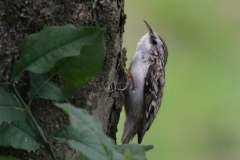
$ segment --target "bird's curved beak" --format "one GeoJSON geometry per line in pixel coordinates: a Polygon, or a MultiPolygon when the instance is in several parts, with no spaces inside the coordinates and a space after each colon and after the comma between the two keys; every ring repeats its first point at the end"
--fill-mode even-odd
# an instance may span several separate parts
{"type": "Polygon", "coordinates": [[[143,20],[145,23],[148,29],[150,35],[153,35],[153,32],[149,24],[144,20],[143,20]]]}

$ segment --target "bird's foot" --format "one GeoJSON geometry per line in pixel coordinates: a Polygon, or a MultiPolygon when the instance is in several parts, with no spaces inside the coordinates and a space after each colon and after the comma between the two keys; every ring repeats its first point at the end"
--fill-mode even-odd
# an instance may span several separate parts
{"type": "Polygon", "coordinates": [[[128,70],[126,67],[125,69],[128,73],[128,77],[126,85],[123,89],[118,89],[120,90],[124,90],[128,87],[130,83],[130,78],[132,80],[133,88],[134,90],[135,86],[134,83],[134,79],[131,71],[132,63],[132,59],[128,70]]]}

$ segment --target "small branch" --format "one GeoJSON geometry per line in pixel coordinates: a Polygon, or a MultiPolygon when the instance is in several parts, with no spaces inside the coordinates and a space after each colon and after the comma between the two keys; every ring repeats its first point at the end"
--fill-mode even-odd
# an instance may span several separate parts
{"type": "Polygon", "coordinates": [[[11,83],[4,79],[5,80],[1,80],[0,84],[3,85],[13,85],[11,83]]]}
{"type": "Polygon", "coordinates": [[[48,142],[45,146],[46,148],[49,152],[51,156],[54,160],[58,160],[57,159],[53,151],[50,143],[48,142]]]}
{"type": "Polygon", "coordinates": [[[57,160],[57,159],[52,149],[50,144],[44,135],[43,131],[42,130],[37,123],[30,110],[30,106],[32,101],[32,98],[29,102],[28,105],[26,104],[18,92],[15,86],[15,82],[13,82],[13,88],[18,98],[21,102],[27,112],[28,115],[34,126],[38,132],[44,143],[43,144],[47,150],[50,154],[52,158],[52,159],[57,160]]]}

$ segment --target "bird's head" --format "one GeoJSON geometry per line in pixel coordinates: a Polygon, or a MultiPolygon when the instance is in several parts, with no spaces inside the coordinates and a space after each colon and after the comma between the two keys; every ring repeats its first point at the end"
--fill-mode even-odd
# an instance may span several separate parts
{"type": "Polygon", "coordinates": [[[168,50],[165,42],[157,33],[153,32],[149,24],[144,20],[145,23],[148,29],[148,33],[142,37],[142,38],[138,44],[137,48],[137,52],[142,52],[142,54],[147,55],[149,55],[159,57],[164,64],[164,66],[166,65],[168,54],[168,50]]]}

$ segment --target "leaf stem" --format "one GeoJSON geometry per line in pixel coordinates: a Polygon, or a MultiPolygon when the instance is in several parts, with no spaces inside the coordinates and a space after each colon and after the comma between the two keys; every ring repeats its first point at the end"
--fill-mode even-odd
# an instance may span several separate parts
{"type": "Polygon", "coordinates": [[[13,85],[11,83],[4,79],[5,80],[1,80],[0,84],[3,85],[13,85]]]}
{"type": "Polygon", "coordinates": [[[42,130],[38,124],[37,123],[31,112],[30,107],[32,100],[33,99],[30,99],[28,105],[26,104],[18,92],[15,86],[15,82],[13,82],[13,88],[18,98],[21,102],[22,104],[25,108],[29,117],[39,134],[43,142],[43,144],[45,147],[49,152],[52,158],[52,159],[57,160],[57,159],[52,149],[50,144],[44,135],[43,131],[42,130]]]}

